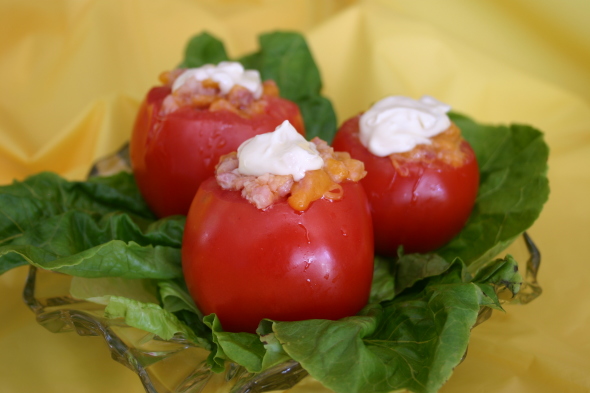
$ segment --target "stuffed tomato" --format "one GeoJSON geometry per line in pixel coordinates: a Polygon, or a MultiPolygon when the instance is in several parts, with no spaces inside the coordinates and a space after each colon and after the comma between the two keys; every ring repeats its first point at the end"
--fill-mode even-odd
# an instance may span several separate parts
{"type": "Polygon", "coordinates": [[[286,119],[304,136],[304,128],[299,109],[295,103],[279,97],[277,87],[271,80],[261,83],[258,71],[246,70],[238,63],[223,62],[216,66],[208,65],[194,69],[171,71],[160,76],[163,84],[150,90],[141,106],[136,119],[130,143],[131,163],[139,188],[151,209],[160,217],[176,214],[187,214],[191,202],[201,182],[213,175],[215,166],[221,156],[235,150],[245,140],[262,133],[270,132],[286,119]]]}
{"type": "Polygon", "coordinates": [[[348,154],[335,153],[326,143],[316,138],[308,143],[287,122],[273,133],[261,135],[246,143],[235,153],[223,157],[217,168],[216,177],[203,182],[195,197],[188,215],[183,239],[182,254],[183,271],[188,288],[198,307],[205,315],[216,313],[225,331],[254,332],[262,318],[284,321],[312,319],[338,319],[356,314],[367,303],[373,274],[373,236],[368,201],[359,180],[365,174],[362,163],[351,159],[348,154]],[[262,144],[263,148],[251,149],[250,141],[262,144]],[[275,140],[269,143],[259,140],[267,136],[275,140]],[[283,133],[286,127],[291,129],[291,135],[283,133]]]}
{"type": "Polygon", "coordinates": [[[419,100],[395,96],[381,100],[368,111],[345,122],[338,131],[333,142],[334,149],[349,152],[353,158],[364,161],[368,175],[361,181],[370,202],[375,236],[375,253],[394,257],[401,245],[406,253],[432,251],[448,242],[463,228],[473,208],[478,191],[479,173],[476,157],[470,145],[462,138],[460,130],[450,120],[446,114],[449,107],[427,96],[419,100]]]}

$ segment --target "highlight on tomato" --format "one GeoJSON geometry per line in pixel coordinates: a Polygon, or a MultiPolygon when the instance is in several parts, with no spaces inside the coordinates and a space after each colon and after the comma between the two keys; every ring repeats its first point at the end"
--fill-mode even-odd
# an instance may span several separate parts
{"type": "Polygon", "coordinates": [[[332,145],[334,149],[349,152],[352,157],[363,162],[368,173],[361,181],[370,202],[375,238],[375,252],[380,255],[395,256],[400,246],[408,253],[417,252],[423,253],[432,251],[442,246],[460,232],[468,219],[474,205],[479,185],[479,172],[476,157],[469,143],[462,138],[460,130],[447,116],[450,107],[426,95],[417,101],[407,97],[393,96],[379,101],[366,112],[348,120],[339,128],[332,145]]]}
{"type": "Polygon", "coordinates": [[[336,152],[318,137],[308,142],[286,121],[274,132],[257,136],[245,142],[237,151],[223,157],[216,169],[216,176],[202,183],[195,197],[187,217],[182,248],[183,271],[187,286],[198,307],[205,314],[216,313],[225,331],[254,332],[263,318],[281,321],[316,319],[338,319],[356,314],[368,301],[373,271],[373,236],[368,201],[359,181],[366,173],[361,162],[351,159],[349,154],[336,152]]]}
{"type": "Polygon", "coordinates": [[[133,170],[138,186],[151,209],[160,217],[178,214],[186,215],[200,183],[214,174],[214,169],[221,156],[237,149],[242,142],[258,134],[271,132],[286,119],[290,121],[300,134],[305,135],[302,117],[296,104],[280,97],[278,88],[273,81],[261,82],[258,70],[245,70],[238,62],[222,62],[217,65],[207,65],[192,69],[178,69],[164,73],[159,77],[163,85],[152,88],[141,105],[134,126],[130,144],[130,153],[133,170]]]}

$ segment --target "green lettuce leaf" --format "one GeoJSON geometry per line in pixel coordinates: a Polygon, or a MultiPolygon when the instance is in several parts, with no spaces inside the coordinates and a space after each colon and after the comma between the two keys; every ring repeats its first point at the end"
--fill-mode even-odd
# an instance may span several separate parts
{"type": "Polygon", "coordinates": [[[522,125],[500,126],[491,126],[481,125],[466,117],[456,114],[451,114],[452,119],[460,128],[464,137],[472,146],[476,154],[480,170],[480,186],[475,206],[467,223],[460,233],[446,245],[436,252],[449,262],[458,256],[468,265],[471,272],[476,272],[508,246],[521,234],[530,227],[538,217],[549,195],[549,187],[547,175],[547,163],[549,151],[541,132],[531,127],[522,125]]]}
{"type": "Polygon", "coordinates": [[[336,117],[331,102],[320,94],[322,86],[320,73],[307,44],[304,38],[301,34],[293,32],[273,32],[259,36],[260,48],[258,52],[239,59],[245,67],[259,70],[263,79],[271,79],[276,82],[280,90],[281,96],[297,103],[301,110],[305,124],[307,137],[311,139],[317,136],[330,143],[337,128],[336,117]]]}
{"type": "Polygon", "coordinates": [[[395,264],[392,259],[379,256],[376,256],[374,260],[374,270],[369,301],[369,304],[376,303],[386,300],[391,300],[395,294],[395,279],[394,270],[395,264]]]}
{"type": "Polygon", "coordinates": [[[212,64],[216,64],[220,62],[229,60],[223,43],[208,33],[204,32],[190,39],[186,47],[183,61],[179,64],[178,68],[196,68],[208,63],[212,64]]]}
{"type": "Polygon", "coordinates": [[[250,371],[258,372],[290,357],[299,362],[315,378],[327,387],[337,392],[388,392],[401,389],[408,389],[415,392],[436,392],[448,379],[465,354],[471,330],[477,320],[481,307],[495,307],[499,302],[495,291],[499,286],[517,290],[522,280],[515,261],[509,257],[489,264],[485,272],[473,278],[460,260],[456,260],[441,274],[423,278],[421,291],[410,291],[390,300],[368,306],[359,315],[335,321],[323,320],[311,320],[292,322],[261,321],[257,335],[245,333],[224,333],[215,315],[204,317],[213,330],[213,339],[216,344],[212,354],[216,367],[220,369],[225,359],[242,364],[250,371]],[[261,347],[260,340],[267,343],[261,347]]]}
{"type": "Polygon", "coordinates": [[[138,190],[132,175],[127,173],[122,173],[106,178],[95,178],[82,182],[70,182],[53,173],[43,172],[32,176],[21,182],[16,181],[9,185],[0,186],[0,213],[3,217],[0,223],[0,244],[4,244],[22,233],[24,229],[29,227],[39,220],[72,210],[77,210],[103,214],[109,213],[116,209],[129,212],[136,219],[154,220],[154,216],[147,206],[138,190]]]}
{"type": "Polygon", "coordinates": [[[158,282],[160,294],[164,308],[172,313],[184,310],[195,314],[200,318],[204,317],[198,309],[189,293],[183,280],[164,280],[158,282]]]}
{"type": "Polygon", "coordinates": [[[165,340],[170,340],[177,334],[182,334],[185,338],[202,347],[207,349],[211,349],[211,344],[206,338],[199,336],[183,322],[177,318],[174,314],[153,303],[146,303],[124,297],[116,296],[111,296],[104,312],[106,318],[123,318],[126,324],[156,335],[165,340]]]}
{"type": "Polygon", "coordinates": [[[407,254],[399,257],[395,264],[395,293],[398,294],[411,287],[417,282],[423,279],[441,274],[448,270],[451,264],[437,254],[407,254]]]}
{"type": "MultiPolygon", "coordinates": [[[[279,88],[281,96],[294,102],[299,106],[305,123],[307,138],[311,139],[317,136],[330,143],[336,131],[337,126],[335,113],[331,102],[320,94],[322,86],[319,69],[303,36],[295,32],[285,32],[282,31],[264,34],[259,37],[260,49],[256,52],[244,56],[236,60],[242,63],[245,68],[258,70],[263,80],[274,80],[279,88]]],[[[198,67],[208,63],[215,64],[228,58],[222,42],[207,33],[201,33],[190,40],[185,52],[185,57],[180,67],[198,67]]]]}
{"type": "Polygon", "coordinates": [[[161,300],[162,306],[165,310],[175,314],[179,319],[192,329],[197,336],[204,339],[208,342],[212,342],[212,337],[211,330],[203,323],[203,314],[197,307],[189,293],[185,283],[183,279],[177,279],[173,280],[162,280],[158,281],[159,292],[161,300]]]}
{"type": "Polygon", "coordinates": [[[257,330],[257,334],[259,335],[265,350],[261,364],[261,371],[266,370],[274,366],[285,362],[291,360],[291,358],[284,350],[281,344],[272,329],[273,325],[273,322],[269,320],[262,320],[257,330]]]}
{"type": "Polygon", "coordinates": [[[225,361],[228,360],[239,364],[246,368],[248,372],[257,373],[268,369],[271,367],[291,359],[289,355],[285,352],[281,344],[273,331],[273,322],[269,320],[262,320],[256,334],[224,332],[220,322],[215,314],[211,314],[203,318],[203,321],[211,330],[213,334],[212,338],[214,346],[208,359],[208,363],[212,370],[219,373],[225,369],[225,361]]]}
{"type": "Polygon", "coordinates": [[[41,173],[23,181],[0,187],[0,273],[27,263],[46,269],[83,277],[168,278],[182,277],[180,262],[180,249],[185,218],[178,216],[156,221],[137,190],[133,176],[123,173],[108,178],[94,178],[84,182],[69,182],[52,173],[41,173]]]}
{"type": "Polygon", "coordinates": [[[294,359],[300,362],[309,373],[327,387],[337,392],[385,392],[406,389],[416,392],[436,392],[450,376],[454,368],[461,360],[467,347],[470,331],[477,319],[483,296],[478,284],[464,281],[464,265],[457,260],[446,273],[431,278],[422,291],[414,294],[398,297],[365,310],[361,315],[337,321],[316,320],[287,323],[275,323],[273,329],[284,350],[294,359]]]}
{"type": "Polygon", "coordinates": [[[220,321],[215,314],[210,314],[203,319],[204,323],[213,331],[213,341],[217,347],[212,352],[209,358],[209,364],[214,371],[223,371],[225,360],[231,360],[243,366],[250,372],[258,372],[262,371],[262,363],[265,352],[264,346],[258,335],[247,333],[235,333],[223,331],[220,321]]]}

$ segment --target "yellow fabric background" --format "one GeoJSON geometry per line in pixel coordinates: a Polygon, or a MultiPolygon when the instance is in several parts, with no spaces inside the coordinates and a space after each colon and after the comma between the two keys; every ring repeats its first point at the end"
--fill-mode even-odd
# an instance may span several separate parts
{"type": "MultiPolygon", "coordinates": [[[[188,37],[205,29],[223,40],[232,57],[254,50],[258,33],[276,29],[293,29],[304,32],[322,71],[326,95],[332,99],[341,122],[387,94],[432,95],[481,122],[498,123],[521,122],[543,129],[551,149],[550,167],[551,197],[540,219],[530,231],[544,255],[539,279],[545,293],[528,306],[511,306],[474,330],[466,361],[458,367],[442,392],[590,392],[590,303],[589,290],[590,268],[585,251],[590,233],[590,171],[590,3],[586,0],[448,0],[444,2],[433,0],[344,0],[200,0],[0,0],[0,185],[45,169],[55,171],[73,179],[83,178],[94,160],[115,150],[128,139],[137,106],[160,72],[178,64],[188,37]]],[[[111,360],[105,344],[100,339],[49,333],[35,323],[33,314],[23,304],[20,293],[27,269],[21,267],[0,277],[0,393],[27,392],[143,392],[135,374],[111,360]]],[[[325,392],[312,379],[291,392],[325,392]]]]}

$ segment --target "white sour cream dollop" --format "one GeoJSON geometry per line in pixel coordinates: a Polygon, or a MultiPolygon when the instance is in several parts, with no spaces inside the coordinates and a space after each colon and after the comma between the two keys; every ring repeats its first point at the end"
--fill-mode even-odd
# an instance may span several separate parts
{"type": "Polygon", "coordinates": [[[263,91],[260,74],[257,70],[245,70],[243,66],[237,62],[221,62],[217,65],[209,64],[196,68],[191,68],[186,70],[176,78],[172,86],[173,91],[178,89],[190,80],[194,79],[199,82],[210,79],[218,83],[222,94],[226,94],[232,89],[234,85],[240,85],[251,91],[256,99],[260,98],[263,91]]]}
{"type": "Polygon", "coordinates": [[[451,122],[447,114],[451,107],[429,96],[424,96],[418,100],[402,96],[390,96],[379,101],[360,117],[360,133],[359,138],[362,144],[375,155],[382,157],[395,153],[401,153],[409,151],[419,144],[431,144],[430,138],[450,128],[451,122]]]}
{"type": "Polygon", "coordinates": [[[295,181],[301,180],[305,175],[305,171],[320,169],[323,165],[323,160],[314,145],[308,141],[286,120],[272,132],[258,135],[242,143],[238,149],[238,159],[239,163],[238,170],[241,174],[246,175],[260,176],[267,173],[278,175],[292,175],[295,181]]]}

